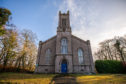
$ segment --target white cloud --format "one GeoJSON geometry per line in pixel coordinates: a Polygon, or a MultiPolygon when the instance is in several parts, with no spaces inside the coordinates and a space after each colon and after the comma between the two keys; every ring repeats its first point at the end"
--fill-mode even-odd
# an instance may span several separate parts
{"type": "Polygon", "coordinates": [[[66,12],[68,9],[70,12],[71,26],[73,31],[72,31],[74,35],[75,35],[85,40],[91,40],[91,41],[93,52],[98,48],[98,43],[106,39],[113,38],[115,36],[124,36],[122,35],[126,34],[126,1],[122,0],[115,0],[115,2],[114,2],[111,0],[64,0],[59,6],[59,10],[57,11],[61,10],[62,12],[66,12]]]}

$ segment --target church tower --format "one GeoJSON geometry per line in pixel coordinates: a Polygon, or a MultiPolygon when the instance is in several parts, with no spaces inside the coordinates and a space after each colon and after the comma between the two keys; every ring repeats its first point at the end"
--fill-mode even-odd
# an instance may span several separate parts
{"type": "Polygon", "coordinates": [[[67,73],[71,73],[73,72],[72,53],[71,38],[72,35],[71,34],[70,20],[69,17],[69,11],[66,12],[68,13],[64,13],[62,14],[60,10],[59,15],[59,20],[57,30],[56,45],[56,52],[55,67],[55,72],[58,73],[64,73],[62,72],[67,73]]]}
{"type": "Polygon", "coordinates": [[[65,13],[61,14],[61,11],[59,11],[59,20],[58,25],[57,32],[71,32],[70,22],[69,17],[69,11],[67,11],[66,15],[65,13]]]}

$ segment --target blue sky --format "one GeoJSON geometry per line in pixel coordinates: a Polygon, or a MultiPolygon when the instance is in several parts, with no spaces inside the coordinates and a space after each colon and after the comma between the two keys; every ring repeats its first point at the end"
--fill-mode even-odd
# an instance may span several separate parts
{"type": "MultiPolygon", "coordinates": [[[[55,28],[58,26],[54,25],[54,18],[57,14],[58,7],[55,4],[52,0],[48,1],[49,0],[0,0],[0,6],[3,7],[8,8],[12,13],[12,23],[13,23],[20,29],[29,29],[33,31],[37,36],[39,41],[40,40],[45,40],[52,36],[56,34],[56,30],[55,32],[53,31],[57,29],[55,28]]],[[[59,3],[61,2],[56,2],[59,3]]],[[[58,23],[57,21],[56,23],[58,23]]]]}
{"type": "Polygon", "coordinates": [[[104,39],[109,39],[114,37],[115,36],[122,36],[126,35],[126,0],[0,0],[0,6],[3,7],[10,9],[12,13],[12,23],[14,23],[18,28],[19,29],[29,29],[33,31],[37,35],[38,39],[38,41],[40,40],[44,41],[55,35],[56,35],[56,31],[58,24],[58,13],[60,9],[63,12],[67,12],[68,9],[70,12],[70,21],[72,29],[72,34],[73,34],[78,37],[79,37],[84,40],[91,40],[92,47],[93,51],[97,50],[99,42],[106,40],[104,39]]]}

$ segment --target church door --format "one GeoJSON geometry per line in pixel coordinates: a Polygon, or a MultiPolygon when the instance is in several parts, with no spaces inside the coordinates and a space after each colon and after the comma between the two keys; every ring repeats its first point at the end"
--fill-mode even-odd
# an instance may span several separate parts
{"type": "Polygon", "coordinates": [[[63,73],[67,73],[67,61],[65,60],[63,60],[61,66],[61,72],[63,73]]]}

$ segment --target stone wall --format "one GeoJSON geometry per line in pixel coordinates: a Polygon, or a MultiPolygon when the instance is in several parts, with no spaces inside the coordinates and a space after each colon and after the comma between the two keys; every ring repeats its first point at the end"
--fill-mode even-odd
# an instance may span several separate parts
{"type": "Polygon", "coordinates": [[[73,51],[72,49],[73,55],[73,68],[74,66],[73,72],[76,73],[86,73],[93,72],[94,67],[93,64],[92,54],[89,41],[86,41],[82,40],[79,38],[72,35],[72,44],[73,46],[72,47],[73,51]],[[84,64],[80,65],[79,63],[78,54],[78,49],[81,48],[83,50],[84,54],[84,64]]]}
{"type": "Polygon", "coordinates": [[[36,68],[35,73],[55,73],[55,69],[53,68],[56,66],[52,65],[40,65],[36,68]]]}
{"type": "Polygon", "coordinates": [[[42,73],[54,73],[55,71],[55,65],[54,67],[55,63],[56,47],[56,36],[53,37],[48,40],[44,42],[41,42],[41,44],[39,46],[37,60],[36,64],[37,64],[35,72],[42,73]],[[46,60],[44,59],[46,59],[45,54],[47,49],[50,49],[51,51],[51,55],[50,59],[51,59],[49,63],[50,64],[46,64],[46,60]]]}
{"type": "Polygon", "coordinates": [[[91,71],[90,67],[92,66],[89,65],[75,65],[73,66],[74,70],[73,73],[90,73],[91,71]]]}
{"type": "Polygon", "coordinates": [[[73,36],[73,35],[69,37],[69,33],[67,37],[67,34],[61,34],[61,37],[59,34],[59,38],[56,37],[58,36],[53,37],[50,39],[44,42],[40,42],[38,54],[38,58],[37,60],[38,68],[37,66],[35,72],[40,73],[61,73],[61,63],[63,59],[66,59],[68,68],[68,73],[87,73],[94,72],[94,67],[92,55],[90,43],[89,41],[84,41],[77,37],[73,36]],[[68,54],[64,55],[60,54],[60,41],[62,37],[66,37],[70,43],[67,43],[73,46],[68,46],[68,49],[72,49],[68,51],[68,54]],[[82,48],[84,52],[84,64],[82,65],[79,64],[78,57],[78,49],[81,48],[82,48]],[[46,64],[45,59],[45,53],[48,48],[51,49],[52,56],[49,58],[51,59],[49,64],[46,64]],[[56,45],[57,47],[57,54],[56,51],[56,45]],[[58,45],[55,44],[57,43],[58,45]],[[57,41],[58,40],[58,43],[57,41]]]}

